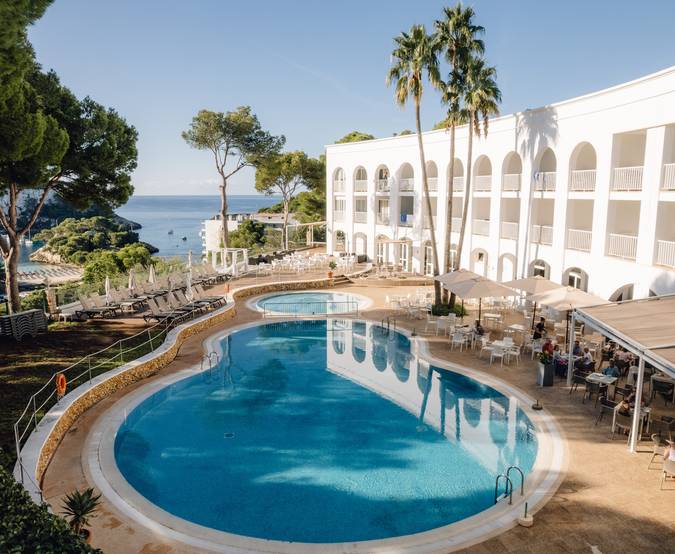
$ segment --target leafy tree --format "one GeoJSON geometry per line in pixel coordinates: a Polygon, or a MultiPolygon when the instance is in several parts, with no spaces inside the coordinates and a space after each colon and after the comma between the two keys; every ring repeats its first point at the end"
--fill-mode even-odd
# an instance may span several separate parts
{"type": "Polygon", "coordinates": [[[140,243],[133,243],[122,247],[116,254],[117,257],[126,271],[127,271],[139,265],[147,267],[151,264],[151,256],[149,251],[146,246],[140,243]]]}
{"type": "Polygon", "coordinates": [[[319,188],[325,181],[325,174],[324,165],[319,160],[308,157],[306,153],[299,151],[293,151],[270,157],[257,168],[255,186],[257,191],[269,195],[279,193],[282,197],[283,216],[282,237],[284,248],[288,250],[288,222],[290,202],[296,192],[303,186],[311,190],[319,188]]]}
{"type": "Polygon", "coordinates": [[[404,129],[397,135],[400,136],[405,136],[414,134],[413,131],[412,131],[408,129],[404,129]]]}
{"type": "MultiPolygon", "coordinates": [[[[407,100],[412,97],[414,103],[417,135],[426,212],[429,220],[434,275],[439,275],[438,255],[430,196],[429,192],[421,126],[420,109],[423,90],[423,77],[425,73],[432,84],[437,87],[441,82],[437,59],[438,44],[434,37],[427,35],[424,25],[413,25],[408,33],[403,32],[394,39],[396,46],[392,54],[393,64],[388,73],[386,80],[387,84],[395,83],[395,97],[398,104],[404,106],[407,100]]],[[[435,304],[440,304],[441,298],[440,283],[434,279],[435,304]]]]}
{"type": "Polygon", "coordinates": [[[229,243],[226,221],[227,211],[227,184],[229,178],[245,167],[258,165],[270,156],[277,154],[286,142],[283,135],[277,137],[262,129],[257,117],[247,105],[226,113],[202,110],[193,118],[189,129],[180,135],[192,148],[209,151],[213,154],[216,168],[221,178],[220,190],[221,200],[222,241],[223,247],[227,248],[229,243]]]}
{"type": "MultiPolygon", "coordinates": [[[[12,149],[0,149],[0,194],[5,196],[6,209],[0,208],[0,223],[8,237],[0,245],[7,275],[6,286],[12,312],[20,309],[17,274],[21,238],[26,234],[35,222],[48,196],[53,193],[79,208],[85,208],[94,203],[112,208],[124,203],[133,191],[129,176],[136,166],[137,152],[136,148],[137,132],[122,119],[114,110],[105,108],[88,97],[80,101],[60,83],[54,72],[44,73],[34,63],[18,80],[22,93],[15,104],[15,112],[22,114],[26,124],[16,128],[10,138],[12,149]],[[19,225],[18,212],[22,193],[30,190],[39,192],[38,200],[26,223],[19,225]]],[[[0,109],[0,128],[7,126],[7,113],[0,109]]]]}
{"type": "Polygon", "coordinates": [[[459,267],[465,235],[465,231],[468,212],[468,204],[471,193],[472,151],[474,133],[479,139],[482,135],[487,137],[488,131],[489,117],[499,113],[498,105],[501,100],[501,92],[496,83],[496,68],[486,65],[484,58],[472,57],[466,63],[466,82],[463,93],[463,100],[468,116],[469,129],[468,136],[466,177],[465,184],[463,213],[455,264],[456,268],[459,267]]]}
{"type": "Polygon", "coordinates": [[[83,280],[86,283],[99,283],[103,281],[106,276],[112,276],[121,272],[123,265],[116,253],[108,250],[97,250],[87,255],[86,261],[84,265],[83,280]]]}
{"type": "Polygon", "coordinates": [[[335,144],[339,144],[346,143],[364,141],[376,139],[373,135],[354,130],[335,142],[335,144]]]}
{"type": "Polygon", "coordinates": [[[240,223],[237,229],[230,234],[230,243],[233,248],[242,248],[253,249],[262,245],[264,241],[265,233],[265,225],[262,223],[251,219],[247,219],[240,223]]]}
{"type": "MultiPolygon", "coordinates": [[[[445,257],[444,273],[449,272],[451,260],[449,255],[452,233],[453,194],[452,189],[452,182],[455,166],[455,144],[456,126],[466,124],[468,120],[468,114],[462,103],[466,80],[466,69],[468,61],[473,57],[484,53],[484,43],[478,36],[484,34],[484,27],[474,24],[475,11],[470,7],[464,8],[460,2],[454,8],[444,7],[444,18],[435,22],[436,37],[444,51],[446,61],[450,64],[450,73],[448,79],[443,88],[442,100],[447,107],[447,117],[433,128],[447,128],[450,133],[450,154],[448,204],[448,213],[445,237],[445,243],[448,251],[445,257]]],[[[459,256],[455,255],[455,270],[459,268],[459,256]]],[[[455,296],[453,292],[450,299],[450,304],[454,304],[455,296]]]]}

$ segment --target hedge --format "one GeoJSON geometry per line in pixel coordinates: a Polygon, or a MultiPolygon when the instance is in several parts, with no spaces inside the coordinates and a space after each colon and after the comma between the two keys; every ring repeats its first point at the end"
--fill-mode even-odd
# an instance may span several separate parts
{"type": "Polygon", "coordinates": [[[25,490],[4,467],[0,466],[0,552],[11,554],[33,553],[38,554],[86,554],[97,553],[102,554],[101,550],[93,549],[72,532],[67,522],[63,519],[50,513],[46,504],[39,505],[33,502],[25,490]]]}

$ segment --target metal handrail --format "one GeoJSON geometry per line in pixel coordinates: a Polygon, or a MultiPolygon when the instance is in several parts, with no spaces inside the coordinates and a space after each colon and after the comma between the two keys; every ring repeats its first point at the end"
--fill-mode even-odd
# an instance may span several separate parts
{"type": "Polygon", "coordinates": [[[504,497],[509,496],[509,505],[513,504],[512,503],[513,485],[511,479],[507,475],[501,474],[497,476],[495,483],[495,487],[494,502],[496,505],[500,496],[498,493],[499,489],[499,485],[501,478],[504,478],[505,484],[504,497]]]}
{"type": "MultiPolygon", "coordinates": [[[[58,404],[59,400],[56,391],[56,378],[57,374],[63,374],[71,384],[87,380],[91,383],[93,377],[108,371],[97,372],[99,368],[112,364],[109,371],[115,369],[125,363],[125,355],[149,345],[151,353],[163,340],[157,342],[161,335],[165,336],[173,327],[195,316],[201,310],[197,308],[185,313],[182,317],[170,319],[166,318],[160,320],[154,325],[132,336],[121,339],[102,349],[86,356],[62,370],[55,371],[41,388],[30,396],[26,406],[14,425],[15,444],[17,460],[21,469],[22,484],[24,474],[21,455],[21,447],[29,432],[35,429],[51,405],[58,404]],[[140,343],[125,349],[125,345],[145,335],[149,338],[140,343]],[[92,363],[100,355],[112,351],[117,351],[111,357],[92,363]],[[85,369],[73,377],[73,370],[81,365],[86,365],[85,369]],[[159,333],[153,335],[152,330],[160,329],[159,333]],[[41,399],[46,391],[50,391],[45,398],[41,399]]],[[[127,362],[136,357],[127,357],[127,362]]]]}
{"type": "Polygon", "coordinates": [[[506,472],[506,477],[510,479],[510,472],[513,470],[517,471],[520,475],[521,479],[521,496],[524,496],[524,486],[525,476],[523,471],[517,466],[513,465],[508,468],[506,472]]]}

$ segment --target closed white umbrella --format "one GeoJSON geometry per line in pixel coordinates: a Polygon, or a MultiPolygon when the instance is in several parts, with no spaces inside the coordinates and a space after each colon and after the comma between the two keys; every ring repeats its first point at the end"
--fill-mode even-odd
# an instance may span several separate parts
{"type": "Polygon", "coordinates": [[[455,284],[451,284],[446,288],[464,300],[479,298],[479,311],[478,318],[480,321],[482,308],[482,298],[495,297],[515,296],[517,292],[490,279],[480,277],[476,279],[469,279],[461,281],[455,284]]]}
{"type": "Polygon", "coordinates": [[[150,265],[148,277],[148,283],[155,285],[156,283],[156,277],[154,265],[150,265]]]}
{"type": "Polygon", "coordinates": [[[187,272],[186,275],[186,297],[189,301],[193,301],[194,298],[192,288],[192,268],[190,267],[187,272]]]}
{"type": "Polygon", "coordinates": [[[136,278],[134,269],[133,268],[129,270],[128,281],[128,288],[130,295],[134,295],[135,294],[136,284],[136,278]]]}
{"type": "Polygon", "coordinates": [[[106,304],[110,304],[111,302],[111,286],[110,279],[108,275],[106,275],[104,283],[105,294],[105,298],[106,304]]]}
{"type": "Polygon", "coordinates": [[[191,270],[192,266],[192,251],[190,250],[188,251],[187,264],[187,269],[190,270],[191,270]]]}

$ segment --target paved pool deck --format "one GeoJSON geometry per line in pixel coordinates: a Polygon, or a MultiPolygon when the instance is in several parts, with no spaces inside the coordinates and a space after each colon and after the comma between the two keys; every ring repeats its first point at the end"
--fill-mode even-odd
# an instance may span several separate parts
{"type": "MultiPolygon", "coordinates": [[[[671,484],[672,491],[659,491],[661,473],[658,463],[647,469],[652,450],[648,445],[642,446],[643,453],[629,454],[624,435],[610,439],[610,418],[594,426],[597,410],[592,402],[581,403],[582,390],[570,395],[567,387],[557,379],[555,386],[543,389],[535,385],[535,364],[525,355],[520,365],[500,366],[478,358],[477,351],[450,351],[447,338],[430,335],[428,339],[430,352],[438,358],[476,369],[497,377],[538,399],[556,419],[566,438],[568,449],[568,470],[554,496],[536,515],[533,528],[517,527],[462,551],[469,553],[497,553],[506,552],[554,554],[560,552],[619,553],[628,552],[675,553],[675,484],[671,484]]],[[[183,344],[176,359],[157,376],[132,385],[100,402],[80,417],[61,443],[44,477],[44,493],[47,500],[58,512],[64,495],[75,489],[90,486],[83,453],[87,436],[102,414],[123,396],[154,379],[197,365],[202,355],[203,341],[219,330],[260,320],[262,314],[247,309],[244,302],[239,302],[236,317],[222,325],[192,337],[183,344]]],[[[99,516],[92,521],[92,545],[108,553],[174,554],[200,551],[172,541],[128,518],[104,499],[99,516]]],[[[358,293],[370,297],[374,304],[361,315],[367,319],[380,320],[393,313],[384,306],[386,295],[414,293],[418,286],[393,288],[372,283],[358,284],[339,286],[335,290],[358,293]]],[[[423,335],[425,321],[396,317],[396,325],[423,335]]],[[[654,408],[664,412],[662,399],[656,399],[654,408]]]]}

